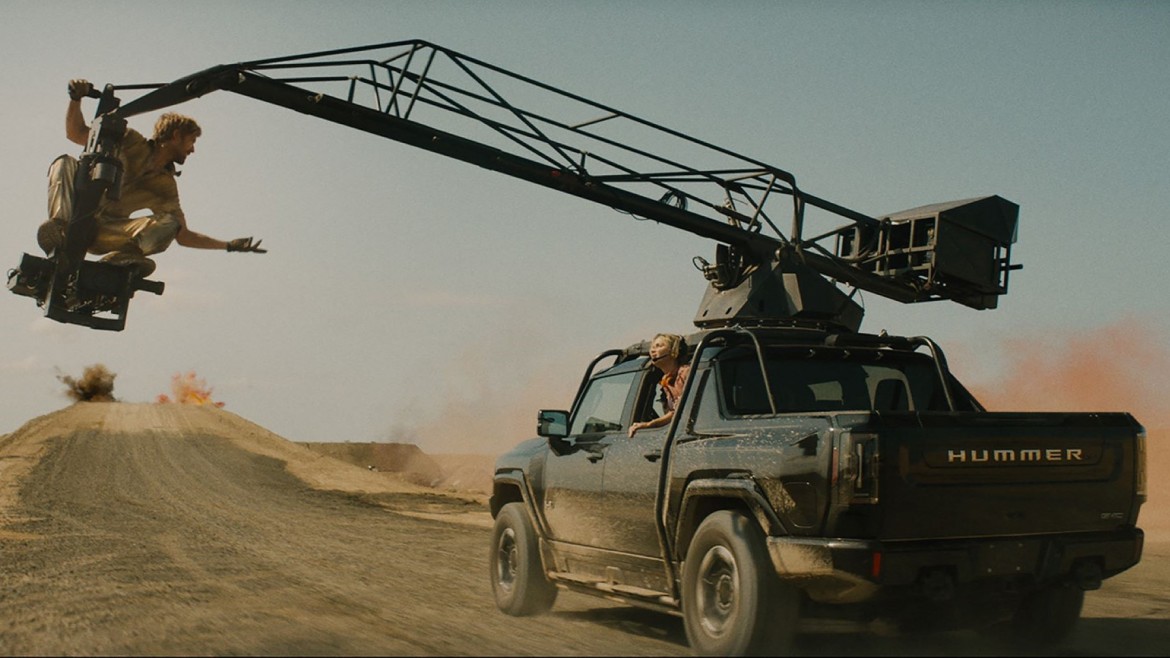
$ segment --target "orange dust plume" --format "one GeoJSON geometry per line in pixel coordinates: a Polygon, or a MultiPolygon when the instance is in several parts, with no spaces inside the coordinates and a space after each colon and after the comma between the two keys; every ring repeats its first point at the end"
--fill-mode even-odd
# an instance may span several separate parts
{"type": "Polygon", "coordinates": [[[173,397],[161,393],[157,399],[157,403],[172,403],[198,405],[210,405],[220,408],[224,406],[225,402],[217,402],[212,399],[212,390],[203,379],[198,378],[193,371],[183,374],[173,374],[171,386],[173,397]]]}
{"type": "Polygon", "coordinates": [[[1170,354],[1160,328],[1134,320],[1125,320],[1098,329],[1014,338],[1004,341],[1003,350],[1011,361],[995,381],[968,382],[974,395],[992,411],[1129,411],[1147,430],[1148,503],[1141,510],[1140,524],[1151,537],[1170,538],[1170,453],[1170,406],[1166,402],[1170,387],[1170,354]]]}
{"type": "Polygon", "coordinates": [[[1003,350],[1010,358],[1009,364],[994,382],[973,382],[972,392],[991,410],[1018,411],[1129,411],[1148,428],[1170,428],[1170,406],[1166,402],[1166,395],[1170,390],[1170,354],[1158,329],[1136,320],[1126,320],[1092,330],[1011,338],[1004,342],[1003,350]]]}
{"type": "Polygon", "coordinates": [[[110,372],[103,364],[96,364],[86,367],[80,379],[67,375],[59,375],[58,379],[67,386],[65,393],[72,399],[76,401],[107,402],[116,402],[113,394],[115,374],[110,372]]]}

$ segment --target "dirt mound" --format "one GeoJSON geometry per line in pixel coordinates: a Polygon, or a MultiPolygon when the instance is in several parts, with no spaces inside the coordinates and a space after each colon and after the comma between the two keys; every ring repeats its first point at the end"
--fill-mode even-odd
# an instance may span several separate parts
{"type": "MultiPolygon", "coordinates": [[[[0,437],[0,524],[5,511],[16,498],[19,482],[39,460],[51,439],[89,430],[105,432],[156,433],[194,438],[211,436],[225,438],[243,450],[281,460],[289,472],[313,488],[361,494],[445,494],[459,496],[455,493],[437,491],[394,472],[375,472],[287,440],[235,414],[210,405],[201,406],[147,403],[108,403],[78,402],[64,409],[33,419],[11,434],[0,437]]],[[[480,497],[472,495],[466,498],[478,501],[480,497]]]]}
{"type": "Polygon", "coordinates": [[[527,622],[498,613],[487,580],[491,519],[483,504],[407,483],[393,473],[377,473],[308,450],[215,407],[166,404],[80,403],[32,421],[0,441],[0,490],[7,502],[0,509],[0,655],[548,655],[564,649],[566,636],[582,636],[572,643],[584,653],[603,655],[664,655],[683,652],[680,646],[651,637],[640,643],[621,630],[591,629],[588,621],[571,617],[527,622]]]}

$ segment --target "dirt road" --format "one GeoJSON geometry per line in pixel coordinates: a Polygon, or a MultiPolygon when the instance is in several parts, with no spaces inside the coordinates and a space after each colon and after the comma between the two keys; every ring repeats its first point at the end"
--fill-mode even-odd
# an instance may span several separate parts
{"type": "MultiPolygon", "coordinates": [[[[0,440],[0,654],[135,654],[684,655],[688,653],[679,619],[563,592],[552,615],[529,619],[508,618],[495,609],[487,582],[488,519],[480,498],[442,495],[315,454],[222,410],[181,406],[84,403],[36,420],[0,440]]],[[[1159,543],[1138,568],[1090,596],[1085,619],[1066,655],[1164,654],[1170,645],[1170,551],[1159,543]]],[[[799,646],[810,654],[929,655],[945,653],[994,655],[1002,649],[973,634],[953,633],[909,640],[861,635],[807,635],[799,646]]]]}

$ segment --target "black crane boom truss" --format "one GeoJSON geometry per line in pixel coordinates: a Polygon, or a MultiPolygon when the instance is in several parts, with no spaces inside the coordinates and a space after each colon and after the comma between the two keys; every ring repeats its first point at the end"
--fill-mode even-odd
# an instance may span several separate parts
{"type": "MultiPolygon", "coordinates": [[[[857,228],[879,231],[882,220],[801,191],[790,172],[611,107],[426,41],[408,40],[217,66],[170,83],[114,86],[118,91],[149,90],[116,110],[121,118],[160,109],[222,89],[332,121],[553,188],[736,247],[766,261],[780,249],[791,249],[822,275],[904,303],[949,298],[976,306],[971,294],[918,276],[898,278],[860,267],[825,243],[857,228]],[[805,206],[813,206],[849,221],[847,225],[808,239],[803,238],[805,206]],[[780,229],[776,218],[783,213],[791,218],[788,232],[780,229]]],[[[1008,257],[998,255],[995,294],[1006,292],[1008,257]]]]}
{"type": "Polygon", "coordinates": [[[127,118],[177,105],[220,89],[371,133],[583,198],[722,243],[714,266],[696,258],[711,285],[695,323],[725,324],[802,318],[856,329],[862,310],[830,284],[810,281],[824,277],[904,303],[950,299],[974,308],[993,308],[1007,289],[1011,244],[1014,240],[1018,206],[996,196],[925,206],[878,219],[801,191],[790,172],[547,84],[419,39],[219,65],[167,83],[106,85],[101,97],[75,187],[76,205],[64,249],[51,262],[33,258],[9,275],[10,290],[37,298],[52,318],[117,331],[124,325],[125,302],[136,288],[161,292],[161,283],[144,289],[134,282],[91,288],[80,271],[101,198],[119,194],[121,165],[117,157],[127,118]],[[804,237],[808,206],[847,222],[811,237],[804,237]],[[102,309],[113,309],[117,317],[107,321],[90,317],[102,309]],[[788,214],[791,227],[782,231],[777,218],[788,214]]]}

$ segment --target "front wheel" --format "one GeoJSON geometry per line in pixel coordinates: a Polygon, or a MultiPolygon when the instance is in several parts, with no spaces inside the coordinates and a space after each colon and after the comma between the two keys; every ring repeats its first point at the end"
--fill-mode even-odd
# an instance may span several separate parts
{"type": "Polygon", "coordinates": [[[552,607],[557,595],[557,588],[545,575],[540,557],[536,533],[522,503],[509,503],[500,510],[493,530],[491,551],[489,557],[491,583],[497,606],[505,613],[515,616],[526,616],[544,613],[552,607]]]}
{"type": "Polygon", "coordinates": [[[707,517],[698,528],[688,548],[684,565],[682,585],[682,609],[687,636],[693,650],[700,655],[780,655],[787,651],[794,636],[799,616],[799,592],[778,579],[768,558],[763,534],[752,520],[739,512],[719,511],[707,517]]]}

